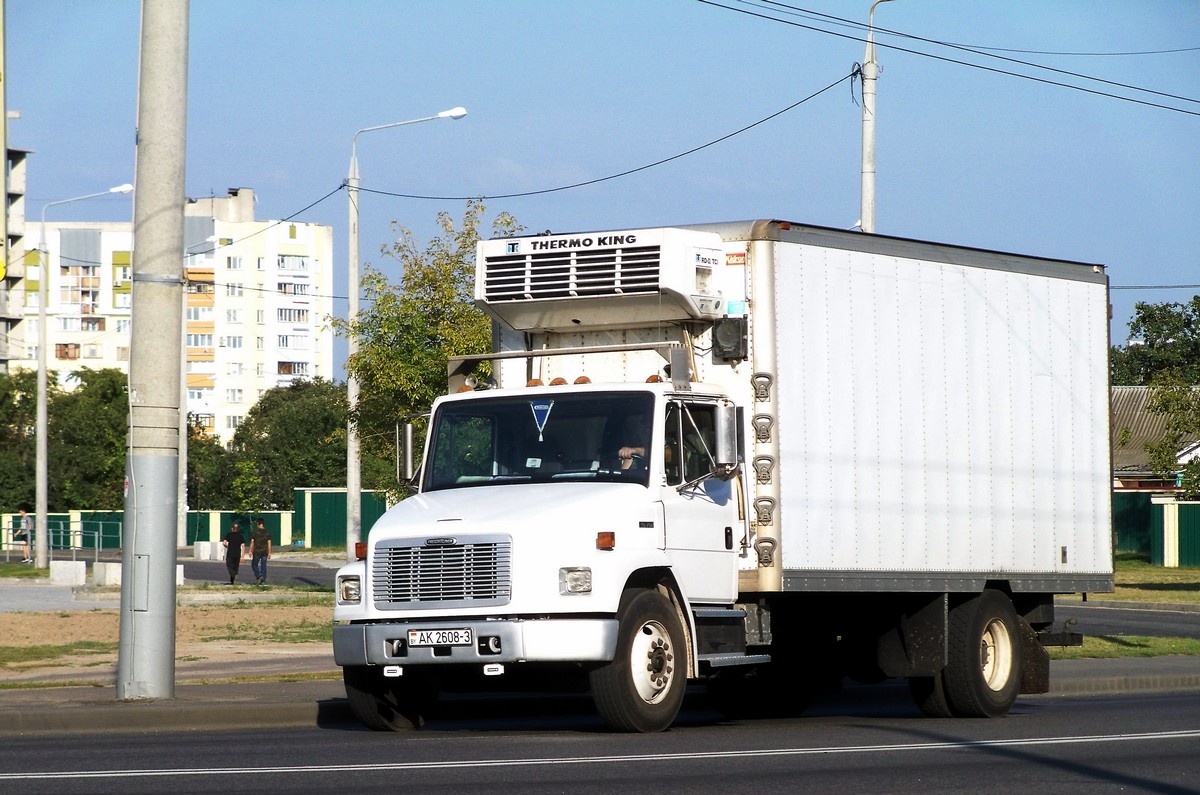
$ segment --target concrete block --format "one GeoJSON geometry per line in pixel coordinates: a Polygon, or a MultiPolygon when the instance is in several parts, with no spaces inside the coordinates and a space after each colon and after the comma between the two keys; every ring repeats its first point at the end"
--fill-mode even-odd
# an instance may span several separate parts
{"type": "Polygon", "coordinates": [[[213,542],[209,541],[195,541],[193,551],[193,560],[207,560],[211,559],[213,542]]]}
{"type": "Polygon", "coordinates": [[[122,581],[121,577],[122,569],[122,563],[104,562],[98,562],[93,564],[93,585],[97,587],[110,586],[120,586],[122,581]]]}
{"type": "Polygon", "coordinates": [[[86,584],[86,563],[82,561],[64,561],[50,560],[50,584],[60,585],[81,586],[86,584]]]}
{"type": "Polygon", "coordinates": [[[210,560],[223,560],[225,556],[225,547],[219,542],[211,542],[210,560]]]}
{"type": "Polygon", "coordinates": [[[181,564],[177,564],[176,569],[176,585],[180,586],[184,585],[184,566],[181,564]]]}

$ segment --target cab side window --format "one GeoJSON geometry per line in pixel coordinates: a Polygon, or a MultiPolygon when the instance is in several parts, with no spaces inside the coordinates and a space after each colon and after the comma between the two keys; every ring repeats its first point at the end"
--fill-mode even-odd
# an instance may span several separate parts
{"type": "Polygon", "coordinates": [[[685,405],[681,418],[683,458],[683,475],[686,483],[708,475],[712,470],[712,452],[715,448],[716,435],[715,428],[715,407],[710,405],[693,405],[685,405]]]}
{"type": "Polygon", "coordinates": [[[664,467],[668,485],[678,485],[696,480],[708,475],[712,470],[712,452],[715,448],[716,434],[715,407],[711,405],[670,402],[667,407],[664,436],[664,467]]]}
{"type": "Polygon", "coordinates": [[[664,468],[668,485],[678,485],[682,483],[682,463],[683,459],[680,430],[681,411],[679,404],[672,402],[667,405],[664,435],[664,468]]]}

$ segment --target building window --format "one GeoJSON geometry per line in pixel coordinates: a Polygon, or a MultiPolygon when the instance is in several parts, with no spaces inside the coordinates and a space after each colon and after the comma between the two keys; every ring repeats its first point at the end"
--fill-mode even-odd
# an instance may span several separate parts
{"type": "Polygon", "coordinates": [[[284,295],[309,295],[309,284],[305,283],[289,282],[279,282],[277,285],[278,292],[284,295]]]}
{"type": "Polygon", "coordinates": [[[116,329],[117,333],[129,333],[131,326],[131,321],[128,319],[118,319],[116,322],[116,329]]]}
{"type": "Polygon", "coordinates": [[[241,297],[244,293],[244,287],[242,283],[228,283],[226,286],[226,295],[230,297],[241,297]]]}
{"type": "Polygon", "coordinates": [[[75,332],[81,330],[81,319],[77,317],[57,317],[57,323],[58,331],[63,332],[75,332]]]}
{"type": "Polygon", "coordinates": [[[261,336],[256,338],[256,349],[261,351],[265,349],[265,339],[261,336]]]}
{"type": "Polygon", "coordinates": [[[188,334],[186,338],[186,345],[190,348],[211,348],[213,345],[213,334],[209,333],[203,334],[188,334]]]}
{"type": "Polygon", "coordinates": [[[213,317],[213,307],[209,306],[188,306],[186,312],[186,319],[189,321],[195,321],[200,322],[211,321],[213,317]]]}
{"type": "Polygon", "coordinates": [[[309,318],[309,310],[298,308],[281,308],[277,310],[277,321],[281,323],[307,323],[309,318]]]}
{"type": "Polygon", "coordinates": [[[88,359],[99,359],[103,357],[103,353],[102,346],[97,344],[83,344],[83,358],[88,359]]]}
{"type": "Polygon", "coordinates": [[[228,256],[226,259],[226,268],[229,270],[241,270],[243,266],[242,263],[242,258],[239,256],[228,256]]]}
{"type": "Polygon", "coordinates": [[[299,271],[308,271],[308,257],[300,255],[279,255],[277,261],[278,270],[299,271]]]}
{"type": "Polygon", "coordinates": [[[193,294],[214,294],[214,283],[210,281],[201,281],[189,280],[187,283],[187,292],[193,294]]]}
{"type": "Polygon", "coordinates": [[[117,361],[129,361],[129,347],[123,346],[117,346],[117,361]]]}
{"type": "Polygon", "coordinates": [[[244,418],[240,415],[228,415],[226,418],[226,428],[230,430],[235,430],[241,426],[244,418]]]}
{"type": "Polygon", "coordinates": [[[98,332],[104,332],[106,324],[105,318],[88,317],[81,320],[81,328],[83,331],[98,332]]]}
{"type": "Polygon", "coordinates": [[[265,257],[257,257],[257,270],[261,271],[265,269],[265,257]]]}
{"type": "Polygon", "coordinates": [[[277,374],[282,375],[295,375],[300,376],[307,375],[309,362],[290,362],[280,361],[278,364],[277,374]]]}
{"type": "Polygon", "coordinates": [[[228,309],[226,313],[225,319],[227,323],[242,323],[242,310],[238,309],[228,309]]]}
{"type": "Polygon", "coordinates": [[[226,390],[226,402],[233,403],[241,403],[243,399],[243,390],[239,388],[230,388],[226,390]]]}
{"type": "Polygon", "coordinates": [[[231,376],[239,376],[244,374],[244,364],[241,362],[231,362],[228,366],[227,373],[231,376]]]}
{"type": "Polygon", "coordinates": [[[76,360],[80,358],[80,345],[73,343],[61,343],[55,345],[56,353],[56,358],[60,360],[76,360]]]}
{"type": "Polygon", "coordinates": [[[237,336],[230,336],[226,338],[226,346],[232,349],[241,349],[243,346],[243,337],[239,335],[237,336]]]}
{"type": "Polygon", "coordinates": [[[265,310],[259,309],[256,313],[256,319],[257,323],[261,325],[265,323],[265,310]]]}

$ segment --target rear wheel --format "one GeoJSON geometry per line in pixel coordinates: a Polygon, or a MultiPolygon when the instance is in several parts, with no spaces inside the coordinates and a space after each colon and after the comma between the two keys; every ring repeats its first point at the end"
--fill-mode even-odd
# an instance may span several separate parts
{"type": "Polygon", "coordinates": [[[348,702],[355,716],[368,728],[381,731],[395,731],[418,728],[424,723],[437,699],[436,685],[429,677],[407,672],[401,677],[384,677],[379,666],[343,666],[343,676],[348,702]]]}
{"type": "Polygon", "coordinates": [[[954,714],[963,717],[999,717],[1008,713],[1019,694],[1022,668],[1022,655],[1019,619],[1008,596],[998,591],[989,589],[951,610],[949,621],[949,660],[943,674],[947,699],[954,714]]]}
{"type": "Polygon", "coordinates": [[[684,633],[675,609],[663,594],[650,590],[630,590],[623,595],[618,613],[619,626],[616,654],[612,662],[590,673],[590,685],[596,708],[607,725],[614,730],[630,732],[658,732],[669,727],[677,715],[683,700],[687,681],[687,656],[684,633]]]}

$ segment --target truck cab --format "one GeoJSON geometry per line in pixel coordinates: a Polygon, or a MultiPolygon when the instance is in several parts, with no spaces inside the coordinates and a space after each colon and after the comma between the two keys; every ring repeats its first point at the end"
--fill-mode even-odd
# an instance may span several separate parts
{"type": "MultiPolygon", "coordinates": [[[[369,678],[366,714],[378,715],[378,692],[400,692],[399,705],[418,680],[420,691],[481,677],[538,678],[537,672],[587,674],[612,665],[622,641],[622,603],[638,596],[655,607],[657,646],[637,653],[661,655],[661,667],[634,683],[625,675],[626,695],[645,715],[618,708],[617,722],[660,721],[653,708],[662,700],[675,710],[687,677],[696,675],[703,656],[691,650],[696,611],[731,611],[737,597],[739,560],[749,555],[744,488],[740,484],[738,413],[729,399],[698,384],[682,393],[660,377],[643,384],[578,384],[472,391],[441,398],[434,404],[418,492],[381,518],[372,530],[365,558],[339,572],[334,650],[338,664],[369,678]]],[[[646,636],[640,621],[632,642],[646,636]]]]}

